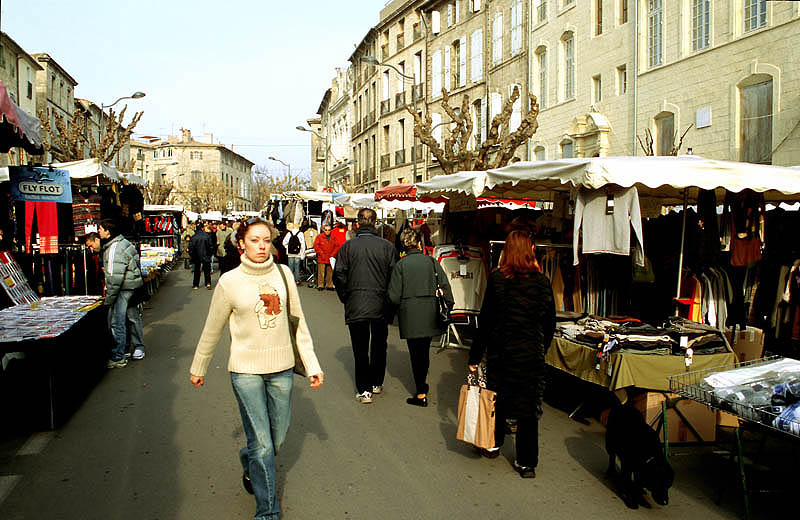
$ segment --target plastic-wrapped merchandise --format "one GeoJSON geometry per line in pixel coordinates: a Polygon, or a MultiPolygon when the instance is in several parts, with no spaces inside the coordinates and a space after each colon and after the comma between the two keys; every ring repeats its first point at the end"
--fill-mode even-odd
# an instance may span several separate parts
{"type": "Polygon", "coordinates": [[[800,435],[800,401],[786,408],[773,422],[773,426],[777,428],[791,433],[795,435],[800,435]]]}

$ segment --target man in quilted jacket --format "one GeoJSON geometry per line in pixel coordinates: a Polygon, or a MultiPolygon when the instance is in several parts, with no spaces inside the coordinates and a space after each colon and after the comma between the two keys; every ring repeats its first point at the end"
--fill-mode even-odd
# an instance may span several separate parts
{"type": "Polygon", "coordinates": [[[100,238],[107,241],[103,251],[103,262],[106,285],[106,295],[104,304],[109,308],[108,322],[114,340],[107,368],[122,368],[128,364],[125,355],[127,327],[130,326],[131,343],[134,349],[133,358],[139,360],[145,356],[142,321],[137,306],[130,303],[135,289],[142,286],[143,282],[138,253],[135,247],[119,233],[116,223],[111,220],[103,220],[99,225],[98,230],[100,238]]]}

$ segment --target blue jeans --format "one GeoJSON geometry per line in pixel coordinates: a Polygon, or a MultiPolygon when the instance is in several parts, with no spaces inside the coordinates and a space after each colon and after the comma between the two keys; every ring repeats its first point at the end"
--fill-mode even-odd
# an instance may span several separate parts
{"type": "Polygon", "coordinates": [[[248,445],[240,450],[240,458],[244,472],[250,477],[256,501],[256,512],[254,520],[279,518],[281,510],[276,497],[275,480],[275,455],[284,442],[290,424],[291,406],[291,396],[293,384],[293,370],[289,369],[285,371],[271,374],[249,374],[231,373],[233,390],[237,400],[248,445]]]}
{"type": "Polygon", "coordinates": [[[301,282],[300,268],[302,259],[299,257],[295,257],[289,256],[287,259],[288,266],[289,266],[294,276],[295,282],[301,282]]]}
{"type": "Polygon", "coordinates": [[[110,359],[113,361],[121,361],[124,357],[126,348],[127,330],[128,323],[130,325],[130,330],[131,346],[135,349],[139,349],[144,350],[143,328],[140,314],[137,306],[129,306],[129,302],[133,294],[134,290],[120,290],[116,299],[109,309],[108,322],[114,341],[111,352],[110,359]]]}

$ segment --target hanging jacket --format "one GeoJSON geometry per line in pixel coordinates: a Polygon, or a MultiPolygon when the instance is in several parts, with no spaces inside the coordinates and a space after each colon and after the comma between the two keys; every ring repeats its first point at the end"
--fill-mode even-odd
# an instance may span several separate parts
{"type": "Polygon", "coordinates": [[[120,234],[109,241],[104,249],[103,256],[106,286],[106,297],[105,304],[110,306],[115,302],[120,290],[133,290],[143,285],[138,253],[135,247],[120,234]]]}

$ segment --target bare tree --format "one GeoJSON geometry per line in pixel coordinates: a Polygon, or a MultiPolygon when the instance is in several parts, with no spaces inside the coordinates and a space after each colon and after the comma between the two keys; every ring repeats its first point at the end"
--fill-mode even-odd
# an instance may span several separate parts
{"type": "Polygon", "coordinates": [[[272,174],[266,166],[256,166],[253,173],[252,180],[252,200],[256,208],[260,209],[264,207],[272,194],[288,192],[289,191],[305,191],[311,189],[311,182],[309,178],[302,175],[292,175],[287,172],[279,175],[272,174]]]}
{"type": "MultiPolygon", "coordinates": [[[[649,128],[645,128],[644,143],[641,137],[637,135],[637,139],[643,151],[646,156],[655,156],[654,147],[654,138],[649,128]]],[[[683,133],[678,137],[677,131],[673,134],[672,145],[670,152],[667,156],[676,156],[678,155],[683,144],[683,140],[687,133],[692,128],[693,124],[689,124],[683,133]]]]}
{"type": "Polygon", "coordinates": [[[166,204],[175,187],[173,182],[158,181],[156,182],[147,182],[144,188],[144,194],[147,204],[161,205],[166,204]]]}
{"type": "MultiPolygon", "coordinates": [[[[54,162],[65,162],[85,159],[87,150],[89,157],[97,158],[106,163],[110,162],[130,139],[131,134],[144,113],[138,111],[127,126],[122,124],[127,108],[126,105],[118,115],[110,108],[99,143],[95,139],[93,133],[88,130],[88,123],[86,114],[83,110],[76,108],[69,124],[58,114],[54,114],[55,128],[51,125],[50,119],[44,111],[40,111],[39,115],[45,135],[43,146],[46,154],[51,152],[54,162]]],[[[127,171],[132,168],[132,164],[123,164],[120,169],[127,171]]]]}
{"type": "Polygon", "coordinates": [[[200,213],[210,211],[224,211],[227,201],[233,197],[233,190],[226,185],[219,176],[205,173],[192,176],[188,183],[180,185],[177,190],[173,191],[171,199],[177,202],[181,202],[190,207],[192,211],[200,213]]]}
{"type": "Polygon", "coordinates": [[[493,118],[488,134],[477,150],[469,148],[473,130],[473,119],[468,95],[463,95],[460,108],[450,106],[450,99],[447,91],[442,89],[442,108],[450,118],[452,123],[450,133],[442,145],[432,134],[432,119],[429,111],[424,119],[410,106],[405,107],[415,120],[414,136],[428,146],[444,172],[450,174],[460,171],[476,170],[480,171],[505,166],[510,162],[519,146],[528,141],[538,128],[539,107],[535,95],[529,94],[530,107],[527,114],[516,129],[511,130],[509,121],[513,112],[513,106],[520,96],[519,88],[515,87],[511,95],[504,105],[502,111],[493,118]]]}

